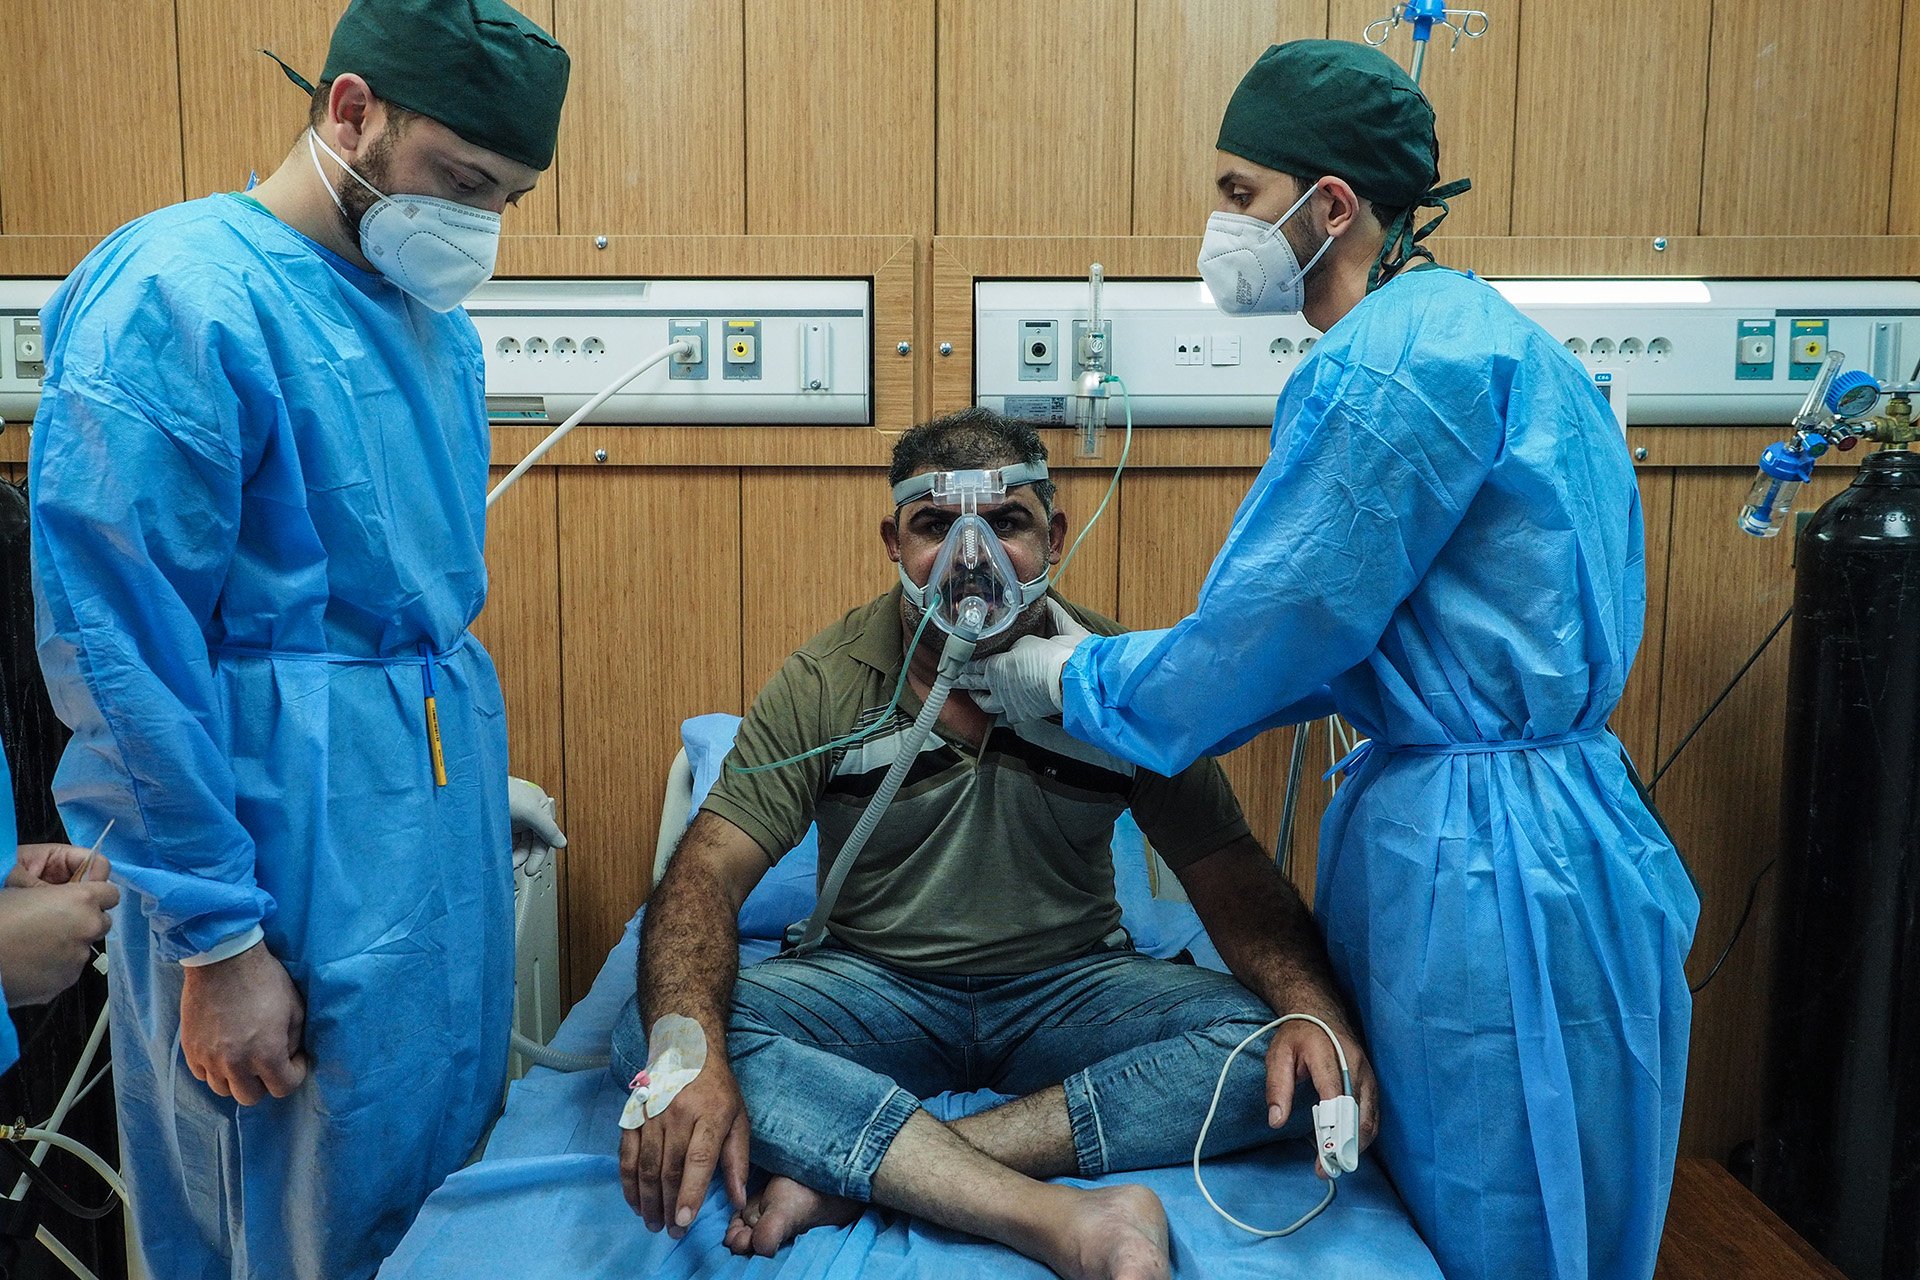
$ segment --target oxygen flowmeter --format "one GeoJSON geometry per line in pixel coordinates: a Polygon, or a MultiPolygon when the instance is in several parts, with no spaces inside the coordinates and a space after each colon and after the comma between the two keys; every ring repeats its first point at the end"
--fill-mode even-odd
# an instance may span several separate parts
{"type": "Polygon", "coordinates": [[[1737,520],[1741,531],[1762,538],[1777,536],[1791,514],[1801,486],[1810,480],[1815,461],[1833,448],[1850,450],[1863,440],[1902,449],[1916,438],[1910,398],[1920,386],[1911,383],[1883,385],[1870,374],[1857,370],[1842,371],[1845,353],[1831,349],[1793,422],[1792,434],[1767,446],[1759,460],[1757,473],[1737,520]],[[1891,397],[1885,412],[1874,417],[1874,411],[1883,396],[1891,397]]]}

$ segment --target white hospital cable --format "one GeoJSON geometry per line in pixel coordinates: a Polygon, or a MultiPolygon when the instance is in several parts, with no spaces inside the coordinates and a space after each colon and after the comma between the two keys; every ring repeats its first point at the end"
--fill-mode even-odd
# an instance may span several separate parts
{"type": "Polygon", "coordinates": [[[690,340],[682,338],[656,352],[622,374],[583,405],[552,431],[491,489],[486,498],[486,506],[490,509],[500,497],[543,457],[592,412],[638,376],[677,353],[692,355],[695,349],[690,340]]]}
{"type": "Polygon", "coordinates": [[[123,1202],[127,1199],[127,1189],[119,1175],[104,1159],[83,1144],[65,1135],[49,1129],[0,1124],[0,1141],[31,1142],[57,1147],[79,1158],[91,1168],[123,1202]]]}
{"type": "Polygon", "coordinates": [[[560,1051],[533,1041],[518,1030],[513,1030],[510,1034],[511,1048],[534,1064],[564,1073],[568,1073],[604,1069],[609,1065],[610,1056],[606,1054],[585,1054],[560,1051]]]}
{"type": "MultiPolygon", "coordinates": [[[[41,1127],[0,1126],[0,1141],[35,1142],[34,1150],[25,1157],[34,1167],[42,1164],[49,1149],[56,1146],[77,1156],[98,1173],[124,1205],[128,1199],[124,1183],[102,1158],[79,1142],[56,1132],[74,1108],[107,1073],[110,1067],[104,1066],[83,1086],[82,1081],[102,1047],[107,1029],[108,1010],[101,1009],[80,1057],[51,1115],[41,1127]]],[[[99,1280],[43,1223],[36,1227],[34,1239],[79,1280],[99,1280]]],[[[23,1173],[5,1201],[20,1201],[26,1194],[31,1180],[23,1173]]],[[[96,970],[105,973],[103,957],[95,962],[96,970]]]]}
{"type": "Polygon", "coordinates": [[[99,1280],[99,1277],[63,1244],[43,1225],[39,1225],[36,1229],[34,1238],[58,1261],[62,1263],[79,1280],[99,1280]]]}
{"type": "MultiPolygon", "coordinates": [[[[565,1052],[540,1044],[513,1027],[510,1031],[510,1048],[531,1063],[565,1073],[602,1069],[609,1065],[610,1055],[597,1055],[565,1052]]],[[[515,893],[514,953],[517,957],[521,951],[523,929],[527,913],[525,895],[515,893]]]]}
{"type": "Polygon", "coordinates": [[[1345,761],[1360,745],[1363,740],[1357,731],[1351,729],[1339,714],[1335,713],[1326,718],[1329,748],[1329,769],[1327,778],[1330,794],[1337,794],[1344,775],[1339,769],[1340,762],[1345,761]]]}
{"type": "Polygon", "coordinates": [[[95,1088],[107,1078],[111,1071],[111,1064],[100,1068],[80,1091],[76,1098],[76,1105],[90,1095],[95,1088]]]}
{"type": "Polygon", "coordinates": [[[1293,839],[1300,789],[1303,778],[1309,731],[1311,722],[1294,725],[1294,736],[1290,749],[1287,781],[1281,818],[1276,838],[1275,853],[1282,876],[1291,879],[1294,861],[1293,852],[1293,839]]]}
{"type": "MultiPolygon", "coordinates": [[[[108,1009],[103,1006],[99,1012],[82,1053],[54,1109],[42,1127],[50,1132],[59,1130],[68,1115],[84,1093],[82,1083],[101,1049],[107,1030],[108,1009]]],[[[42,1141],[28,1157],[36,1165],[43,1163],[49,1144],[42,1141]]],[[[25,1193],[28,1181],[24,1175],[15,1185],[11,1199],[17,1199],[25,1193]]]]}
{"type": "Polygon", "coordinates": [[[1104,380],[1118,385],[1121,391],[1125,429],[1121,454],[1116,464],[1110,484],[1100,503],[1077,536],[1052,576],[1051,588],[1058,593],[1060,582],[1085,538],[1106,511],[1117,489],[1129,456],[1133,434],[1133,424],[1130,395],[1125,383],[1117,375],[1107,374],[1104,380]]]}
{"type": "Polygon", "coordinates": [[[1283,1237],[1295,1232],[1318,1216],[1336,1198],[1338,1173],[1353,1168],[1343,1158],[1331,1164],[1320,1156],[1320,1143],[1316,1141],[1316,1159],[1328,1175],[1326,1193],[1319,1203],[1289,1226],[1278,1229],[1263,1229],[1245,1223],[1221,1207],[1207,1188],[1201,1174],[1202,1149],[1219,1104],[1230,1068],[1237,1057],[1252,1041],[1290,1021],[1307,1021],[1320,1028],[1333,1044],[1341,1069],[1342,1097],[1314,1107],[1316,1128],[1320,1128],[1322,1108],[1336,1106],[1342,1102],[1353,1105],[1349,1066],[1339,1038],[1325,1022],[1313,1015],[1296,1013],[1277,1017],[1246,1036],[1227,1057],[1198,1135],[1192,1160],[1192,1170],[1195,1183],[1208,1204],[1225,1220],[1244,1231],[1263,1238],[1283,1237]]]}
{"type": "MultiPolygon", "coordinates": [[[[81,1082],[101,1048],[106,1030],[107,1010],[100,1010],[84,1050],[54,1110],[42,1127],[0,1126],[0,1141],[35,1142],[34,1150],[26,1157],[34,1165],[41,1165],[51,1146],[70,1151],[95,1170],[124,1204],[128,1200],[124,1183],[103,1159],[82,1144],[57,1132],[68,1113],[109,1070],[103,1066],[84,1087],[81,1082]]],[[[36,1227],[34,1238],[79,1280],[99,1280],[44,1224],[36,1227]]],[[[8,1200],[18,1201],[25,1195],[31,1182],[22,1174],[8,1200]]]]}

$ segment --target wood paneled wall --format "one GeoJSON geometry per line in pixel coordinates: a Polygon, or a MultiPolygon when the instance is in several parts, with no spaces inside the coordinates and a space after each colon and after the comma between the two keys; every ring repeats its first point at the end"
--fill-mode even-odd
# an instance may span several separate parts
{"type": "MultiPolygon", "coordinates": [[[[1682,741],[1792,603],[1792,538],[1757,542],[1736,531],[1732,518],[1752,477],[1747,471],[1710,469],[1674,474],[1657,731],[1657,754],[1639,757],[1648,779],[1671,760],[1671,770],[1655,786],[1654,795],[1696,879],[1703,907],[1688,970],[1691,982],[1701,982],[1732,936],[1754,877],[1778,853],[1778,806],[1763,799],[1780,793],[1786,676],[1791,630],[1784,630],[1677,759],[1682,741]]],[[[1681,1138],[1688,1153],[1721,1157],[1752,1133],[1757,1113],[1774,939],[1774,877],[1768,877],[1749,923],[1721,971],[1696,999],[1689,1080],[1692,1095],[1681,1138]]],[[[1843,468],[1817,474],[1804,510],[1811,510],[1851,480],[1843,468]]],[[[1634,680],[1649,677],[1643,664],[1634,680]]]]}
{"type": "Polygon", "coordinates": [[[0,232],[21,235],[105,232],[137,215],[183,198],[180,79],[174,0],[128,0],[84,6],[57,0],[10,0],[0,7],[0,78],[10,102],[19,104],[18,126],[0,130],[0,232]]]}
{"type": "MultiPolygon", "coordinates": [[[[1144,235],[1189,235],[1203,226],[1214,204],[1214,145],[1224,108],[1238,80],[1258,54],[1272,44],[1294,39],[1327,37],[1328,4],[1314,0],[1277,3],[1246,0],[1139,0],[1135,19],[1152,55],[1135,61],[1132,124],[1135,147],[1132,193],[1132,232],[1144,235]]],[[[956,227],[942,226],[941,234],[970,234],[956,227]]],[[[1066,227],[1047,234],[1066,234],[1066,227]]]]}
{"type": "MultiPolygon", "coordinates": [[[[573,51],[574,81],[555,167],[508,219],[502,271],[541,275],[756,274],[771,260],[876,277],[881,418],[875,431],[584,431],[526,481],[493,522],[493,602],[480,625],[509,690],[515,769],[557,793],[571,837],[562,892],[576,995],[646,890],[663,776],[685,714],[742,708],[788,650],[891,578],[876,542],[888,432],[971,396],[970,280],[979,274],[1074,274],[1097,256],[1116,275],[1186,276],[1209,207],[1217,115],[1244,69],[1271,42],[1302,37],[1358,38],[1384,0],[717,0],[515,0],[573,51]],[[826,237],[796,259],[793,237],[826,237]],[[892,249],[851,237],[900,237],[892,249]]],[[[1442,256],[1489,274],[1920,274],[1920,0],[1615,0],[1601,21],[1569,5],[1486,0],[1488,36],[1430,54],[1425,84],[1438,109],[1443,177],[1475,180],[1446,225],[1442,256]]],[[[0,136],[0,275],[64,270],[89,241],[148,209],[242,184],[288,157],[306,108],[261,46],[317,77],[340,0],[5,0],[0,3],[0,81],[25,109],[0,136]]],[[[1616,725],[1650,776],[1785,607],[1790,546],[1739,540],[1729,520],[1757,442],[1753,431],[1639,432],[1649,568],[1647,634],[1616,725]]],[[[1068,580],[1072,595],[1138,626],[1183,614],[1264,449],[1262,432],[1156,431],[1068,580]]],[[[1661,782],[1660,801],[1700,880],[1705,906],[1691,970],[1697,980],[1719,952],[1775,839],[1767,796],[1778,778],[1784,635],[1661,782]]],[[[1718,1156],[1751,1131],[1774,917],[1765,891],[1752,924],[1697,1007],[1686,1151],[1718,1156]]],[[[1252,743],[1227,761],[1259,835],[1273,838],[1290,732],[1252,743]]],[[[1310,893],[1328,739],[1308,729],[1307,787],[1293,843],[1295,879],[1310,893]]],[[[1062,504],[1084,519],[1105,491],[1098,466],[1063,477],[1062,504]]],[[[511,461],[532,432],[501,430],[495,461],[511,461]]],[[[0,469],[20,469],[12,433],[0,443],[0,469]]],[[[1388,52],[1410,56],[1404,29],[1388,52]]]]}
{"type": "Polygon", "coordinates": [[[755,4],[746,31],[745,57],[747,231],[753,234],[916,234],[934,225],[934,86],[935,26],[933,6],[924,0],[871,0],[861,5],[798,3],[755,4]]]}
{"type": "Polygon", "coordinates": [[[1698,230],[1708,69],[1704,52],[1711,22],[1711,0],[1651,0],[1614,11],[1633,34],[1625,44],[1604,39],[1601,31],[1566,6],[1531,6],[1521,22],[1513,153],[1512,234],[1569,236],[1689,234],[1698,230]]]}
{"type": "Polygon", "coordinates": [[[1795,235],[1878,233],[1888,230],[1895,120],[1886,107],[1891,87],[1880,75],[1836,75],[1835,61],[1851,48],[1891,51],[1901,46],[1902,5],[1888,0],[1827,0],[1806,36],[1788,25],[1811,15],[1790,0],[1747,0],[1739,4],[1713,4],[1700,231],[1712,235],[1767,231],[1795,235]]]}
{"type": "MultiPolygon", "coordinates": [[[[573,52],[574,76],[557,160],[545,183],[510,216],[508,232],[582,234],[1197,235],[1210,205],[1212,144],[1220,110],[1246,66],[1271,42],[1310,36],[1355,40],[1389,8],[1385,0],[1054,0],[1041,13],[1027,0],[714,0],[695,6],[641,0],[516,0],[573,52]]],[[[1475,180],[1447,224],[1454,236],[1878,235],[1920,232],[1920,78],[1909,74],[1920,0],[1834,0],[1816,11],[1787,0],[1614,0],[1603,22],[1574,6],[1483,0],[1491,30],[1451,51],[1436,39],[1423,82],[1438,110],[1443,176],[1475,180]]],[[[261,47],[317,77],[338,4],[300,0],[11,0],[0,8],[0,76],[13,100],[36,105],[25,126],[0,131],[0,233],[100,234],[148,208],[242,184],[288,156],[305,104],[261,47]]],[[[1385,47],[1404,62],[1411,48],[1404,27],[1385,47]]]]}
{"type": "Polygon", "coordinates": [[[700,4],[607,3],[602,0],[557,0],[554,33],[573,54],[573,75],[555,169],[561,192],[561,230],[596,234],[740,234],[746,230],[745,187],[744,16],[742,0],[700,4]]]}
{"type": "MultiPolygon", "coordinates": [[[[1902,236],[1920,233],[1920,164],[1920,104],[1910,96],[1896,102],[1893,170],[1890,197],[1889,232],[1902,236]]],[[[1905,87],[1920,77],[1920,0],[1904,0],[1899,81],[1905,87]]]]}

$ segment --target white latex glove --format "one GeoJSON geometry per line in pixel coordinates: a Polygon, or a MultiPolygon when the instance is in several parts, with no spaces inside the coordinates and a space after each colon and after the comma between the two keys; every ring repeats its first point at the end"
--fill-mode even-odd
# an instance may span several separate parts
{"type": "MultiPolygon", "coordinates": [[[[955,678],[953,687],[967,691],[980,709],[990,714],[1000,714],[1002,705],[993,692],[988,676],[988,658],[977,658],[966,663],[955,678]]],[[[1089,634],[1054,598],[1048,597],[1045,602],[1055,637],[1075,645],[1089,634]]]]}
{"type": "Polygon", "coordinates": [[[1005,652],[985,659],[979,666],[979,677],[985,684],[985,696],[975,694],[975,700],[984,709],[1004,716],[1015,724],[1060,714],[1062,707],[1061,675],[1068,657],[1089,634],[1056,600],[1048,599],[1048,610],[1056,632],[1052,637],[1024,636],[1005,652]]]}
{"type": "Polygon", "coordinates": [[[1080,642],[1092,634],[1083,626],[1054,598],[1048,597],[1046,602],[1054,630],[1053,639],[1066,642],[1070,647],[1077,647],[1080,642]]]}
{"type": "Polygon", "coordinates": [[[516,850],[543,847],[556,849],[566,847],[568,841],[555,822],[556,802],[537,785],[521,779],[510,777],[508,794],[513,843],[516,850]]]}

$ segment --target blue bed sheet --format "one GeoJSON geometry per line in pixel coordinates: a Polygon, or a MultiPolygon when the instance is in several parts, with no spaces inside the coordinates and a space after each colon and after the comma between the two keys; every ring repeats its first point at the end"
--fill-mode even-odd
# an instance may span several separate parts
{"type": "MultiPolygon", "coordinates": [[[[455,1174],[433,1194],[380,1275],[381,1280],[452,1280],[511,1275],[519,1280],[748,1278],[912,1280],[975,1276],[1043,1280],[1052,1273],[1006,1249],[874,1208],[849,1228],[813,1230],[770,1259],[735,1258],[721,1243],[732,1212],[717,1182],[683,1240],[649,1234],[622,1198],[615,1155],[622,1093],[604,1070],[567,1075],[537,1068],[515,1084],[481,1161],[455,1174]]],[[[1187,1280],[1301,1276],[1319,1280],[1441,1280],[1440,1272],[1375,1161],[1364,1156],[1360,1170],[1341,1179],[1338,1199],[1320,1218],[1290,1238],[1261,1241],[1228,1225],[1204,1203],[1186,1166],[1117,1175],[1107,1181],[1141,1183],[1158,1193],[1169,1215],[1175,1276],[1187,1280]]],[[[1208,1184],[1222,1204],[1247,1221],[1271,1227],[1291,1222],[1318,1200],[1323,1187],[1310,1170],[1311,1143],[1302,1138],[1206,1163],[1208,1184]]],[[[1116,876],[1126,924],[1142,951],[1165,957],[1187,952],[1198,963],[1225,969],[1190,907],[1151,898],[1142,836],[1124,821],[1115,839],[1116,876]]],[[[570,1013],[552,1043],[562,1051],[605,1054],[616,1015],[633,990],[640,914],[636,914],[585,998],[570,1013]]],[[[814,856],[806,846],[781,861],[742,911],[742,966],[773,955],[782,923],[810,911],[814,856]]],[[[733,717],[702,717],[688,723],[686,737],[701,795],[732,732],[733,717]]],[[[998,1094],[943,1094],[926,1102],[929,1112],[946,1119],[994,1104],[998,1094]]],[[[1199,1110],[1205,1097],[1184,1101],[1199,1110]]]]}

